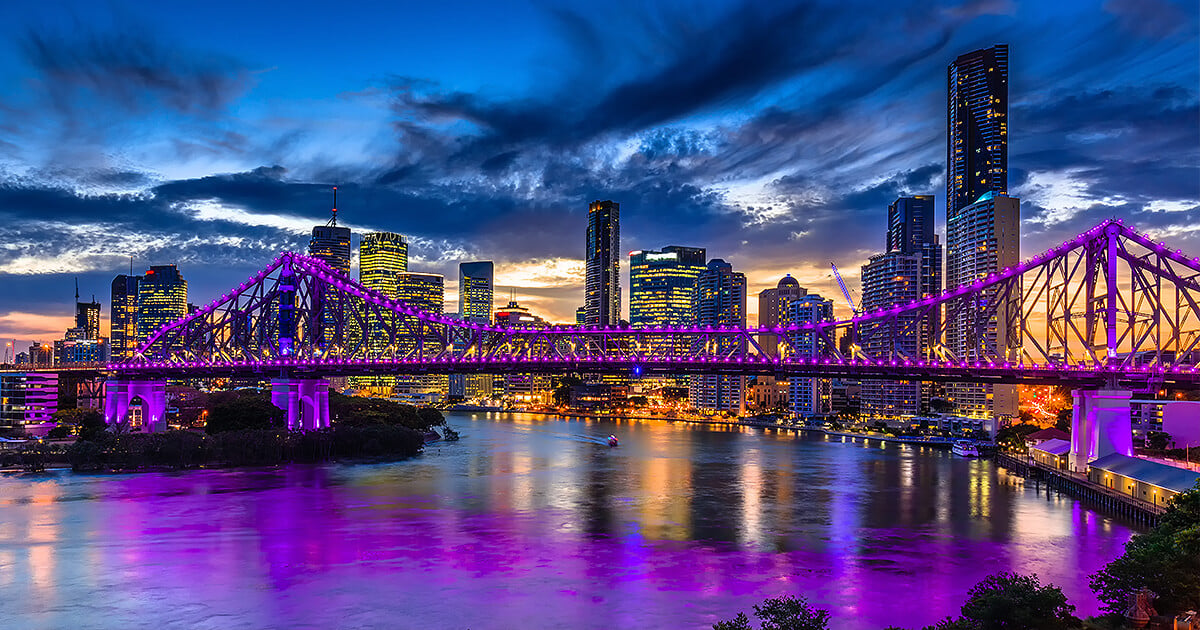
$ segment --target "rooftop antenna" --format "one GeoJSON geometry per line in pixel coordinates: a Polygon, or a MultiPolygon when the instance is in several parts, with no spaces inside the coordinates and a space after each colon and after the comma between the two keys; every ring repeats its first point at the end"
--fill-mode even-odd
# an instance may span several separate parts
{"type": "Polygon", "coordinates": [[[131,254],[130,259],[130,276],[133,276],[134,264],[134,258],[131,254]]]}
{"type": "Polygon", "coordinates": [[[78,280],[76,276],[75,279],[75,300],[78,304],[79,300],[79,295],[78,280]]]}
{"type": "Polygon", "coordinates": [[[335,185],[333,188],[333,202],[332,215],[330,220],[327,224],[327,226],[336,227],[337,225],[337,217],[336,196],[337,188],[335,185]]]}

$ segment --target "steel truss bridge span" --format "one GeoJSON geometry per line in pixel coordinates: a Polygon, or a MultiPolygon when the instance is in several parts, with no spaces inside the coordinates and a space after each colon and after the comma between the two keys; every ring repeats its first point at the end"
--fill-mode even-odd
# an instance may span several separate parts
{"type": "Polygon", "coordinates": [[[1072,239],[1009,268],[938,295],[844,319],[767,328],[692,327],[640,328],[553,326],[546,328],[514,327],[475,323],[424,311],[370,289],[313,258],[291,253],[280,254],[265,269],[203,308],[156,331],[129,360],[105,366],[115,377],[132,378],[293,375],[307,377],[364,374],[579,372],[752,374],[998,383],[1054,383],[1090,387],[1105,385],[1141,390],[1162,387],[1200,388],[1200,261],[1157,242],[1118,221],[1106,221],[1072,239]],[[915,353],[911,341],[916,335],[926,340],[915,353]]]}

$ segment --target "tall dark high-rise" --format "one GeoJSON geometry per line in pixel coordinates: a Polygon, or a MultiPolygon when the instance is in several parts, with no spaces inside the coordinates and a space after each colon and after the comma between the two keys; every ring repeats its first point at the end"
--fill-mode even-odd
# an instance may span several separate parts
{"type": "Polygon", "coordinates": [[[100,339],[100,315],[101,305],[94,300],[91,302],[80,302],[76,300],[75,327],[83,339],[96,340],[100,339]]]}
{"type": "MultiPolygon", "coordinates": [[[[323,261],[332,268],[347,276],[350,272],[351,252],[351,229],[337,225],[336,186],[334,192],[334,201],[331,218],[326,224],[313,227],[307,255],[323,261]]],[[[339,339],[336,323],[338,315],[344,308],[344,302],[339,294],[332,288],[326,288],[321,297],[325,304],[319,336],[324,344],[347,344],[361,341],[362,331],[345,329],[339,339]]],[[[348,318],[353,322],[357,322],[357,318],[348,318]]]]}
{"type": "Polygon", "coordinates": [[[946,198],[947,216],[954,217],[960,209],[974,203],[986,193],[1007,194],[1008,150],[1008,45],[998,44],[991,47],[963,54],[950,64],[947,69],[948,103],[946,198]]]}
{"type": "Polygon", "coordinates": [[[137,324],[138,288],[140,276],[122,274],[115,277],[111,285],[110,320],[110,353],[113,360],[131,359],[138,345],[137,324]]]}
{"type": "MultiPolygon", "coordinates": [[[[946,285],[952,289],[1014,264],[1019,259],[1019,200],[1007,196],[1008,92],[1008,45],[999,44],[959,56],[948,68],[948,99],[946,285]]],[[[1001,317],[993,317],[980,326],[982,314],[973,309],[963,309],[947,315],[947,348],[953,355],[965,360],[980,356],[1009,355],[1012,349],[1001,317]]],[[[1016,386],[951,383],[946,389],[958,413],[1000,419],[1017,417],[1016,386]]],[[[990,295],[978,304],[999,305],[1003,316],[1013,296],[990,295]]]]}
{"type": "MultiPolygon", "coordinates": [[[[908,303],[940,294],[942,284],[942,251],[938,236],[934,231],[934,198],[931,194],[897,198],[889,207],[887,213],[888,224],[885,253],[874,256],[862,268],[862,309],[870,311],[908,303]]],[[[939,321],[936,314],[920,318],[914,315],[903,315],[898,318],[904,324],[895,328],[865,323],[860,333],[860,342],[867,355],[892,359],[928,358],[933,351],[939,321]]],[[[868,414],[890,416],[919,414],[927,406],[931,388],[929,384],[915,381],[889,381],[868,379],[862,382],[862,411],[868,414]]]]}
{"type": "Polygon", "coordinates": [[[585,324],[590,325],[617,325],[620,320],[620,257],[619,203],[608,200],[592,202],[589,206],[589,219],[586,240],[585,287],[585,324]]]}

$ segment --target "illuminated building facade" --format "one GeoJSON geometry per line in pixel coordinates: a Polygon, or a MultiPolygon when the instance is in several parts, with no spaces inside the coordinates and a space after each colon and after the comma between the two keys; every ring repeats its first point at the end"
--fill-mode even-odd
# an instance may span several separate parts
{"type": "MultiPolygon", "coordinates": [[[[789,378],[789,403],[793,414],[800,417],[810,417],[830,413],[832,398],[832,384],[830,379],[825,379],[806,377],[789,378]]],[[[789,325],[811,323],[833,320],[833,302],[816,294],[808,294],[792,301],[789,305],[784,323],[789,325]]],[[[799,356],[816,355],[823,351],[822,342],[814,332],[791,332],[789,336],[790,345],[799,356]]]]}
{"type": "MultiPolygon", "coordinates": [[[[893,251],[871,257],[868,264],[862,267],[862,309],[868,312],[900,304],[906,304],[920,297],[921,255],[893,251]]],[[[900,316],[895,331],[891,325],[864,324],[860,332],[860,342],[863,352],[868,356],[889,359],[915,358],[921,356],[924,348],[916,329],[909,328],[917,326],[916,317],[900,316]]],[[[874,415],[914,415],[920,412],[922,387],[920,381],[894,381],[866,379],[862,381],[861,400],[863,413],[874,415]]]]}
{"type": "MultiPolygon", "coordinates": [[[[888,208],[887,252],[870,258],[868,264],[862,267],[862,310],[872,311],[935,296],[942,292],[942,251],[938,236],[934,231],[934,198],[931,194],[897,198],[888,208]]],[[[938,323],[936,316],[922,318],[901,316],[897,328],[865,325],[860,332],[860,342],[867,356],[901,359],[930,358],[934,353],[938,323]]],[[[924,411],[931,393],[931,384],[904,381],[864,380],[862,384],[862,412],[874,415],[915,415],[924,411]]]]}
{"type": "Polygon", "coordinates": [[[947,67],[948,102],[946,200],[948,217],[953,217],[963,208],[973,203],[986,193],[1007,194],[1008,150],[1008,45],[998,44],[989,48],[973,51],[960,56],[947,67]]]}
{"type": "Polygon", "coordinates": [[[617,325],[620,320],[621,299],[620,290],[620,245],[619,204],[609,200],[592,202],[589,206],[589,220],[586,237],[585,264],[585,325],[617,325]]]}
{"type": "Polygon", "coordinates": [[[137,283],[138,289],[136,322],[138,343],[143,342],[152,334],[165,325],[188,315],[188,284],[174,264],[171,265],[151,266],[137,283]]]}
{"type": "Polygon", "coordinates": [[[137,309],[139,276],[121,274],[115,277],[111,285],[110,320],[110,355],[113,360],[120,360],[132,358],[137,347],[137,309]]]}
{"type": "MultiPolygon", "coordinates": [[[[364,235],[359,246],[359,272],[361,285],[392,298],[397,298],[397,275],[407,271],[408,255],[406,238],[400,234],[388,232],[372,232],[364,235]]],[[[381,353],[389,342],[390,314],[382,314],[389,321],[381,321],[379,313],[365,312],[363,318],[368,329],[364,331],[352,330],[352,337],[360,337],[373,354],[381,353]]],[[[379,389],[379,393],[388,394],[394,384],[394,377],[385,375],[351,377],[350,381],[355,387],[379,389]]],[[[357,317],[353,320],[357,327],[357,317]]]]}
{"type": "MultiPolygon", "coordinates": [[[[487,324],[491,322],[494,297],[494,263],[489,261],[460,262],[459,269],[459,317],[463,320],[487,324]]],[[[488,374],[466,374],[451,376],[453,385],[461,384],[461,395],[467,399],[484,399],[493,397],[495,376],[488,374]]]]}
{"type": "MultiPolygon", "coordinates": [[[[444,277],[438,274],[403,272],[396,275],[397,298],[414,308],[427,313],[444,314],[444,277]]],[[[396,377],[395,389],[401,393],[442,395],[448,391],[448,379],[446,375],[401,375],[396,377]]],[[[415,351],[418,338],[413,333],[398,336],[396,356],[402,356],[415,351]]],[[[407,326],[414,329],[417,327],[417,318],[413,316],[400,315],[401,320],[408,320],[407,326]]],[[[427,344],[439,343],[436,336],[431,334],[422,341],[427,344]]]]}
{"type": "Polygon", "coordinates": [[[76,309],[75,318],[75,328],[79,330],[78,334],[85,339],[96,340],[100,338],[100,316],[101,306],[98,302],[94,301],[86,303],[76,301],[75,305],[76,309]]]}
{"type": "MultiPolygon", "coordinates": [[[[397,274],[408,271],[408,246],[405,237],[399,234],[388,232],[372,232],[364,235],[360,243],[359,252],[359,264],[360,280],[363,286],[380,292],[390,297],[396,297],[397,274]]],[[[347,259],[345,270],[349,270],[349,263],[347,259]]]]}
{"type": "Polygon", "coordinates": [[[668,246],[659,251],[635,251],[630,253],[630,325],[636,327],[688,326],[694,322],[694,305],[697,279],[706,269],[706,250],[702,248],[668,246]]]}
{"type": "MultiPolygon", "coordinates": [[[[789,274],[779,280],[776,287],[763,290],[758,294],[758,326],[762,328],[779,326],[785,320],[788,307],[791,302],[807,294],[807,290],[799,285],[797,281],[789,274]]],[[[778,340],[774,335],[764,335],[758,340],[764,351],[773,356],[777,350],[778,340]]]]}
{"type": "MultiPolygon", "coordinates": [[[[744,328],[746,324],[747,285],[744,273],[734,271],[731,265],[722,259],[712,259],[697,279],[694,307],[695,324],[699,326],[731,326],[744,328]]],[[[689,396],[693,407],[704,412],[731,412],[740,413],[744,411],[746,378],[741,376],[695,375],[690,378],[689,396]]],[[[722,343],[741,343],[741,348],[722,348],[744,356],[747,350],[743,342],[727,342],[722,343]]]]}
{"type": "MultiPolygon", "coordinates": [[[[1019,257],[1019,201],[1007,196],[1008,88],[1008,45],[997,45],[961,55],[947,67],[947,196],[946,287],[952,289],[1016,263],[1019,257]]],[[[961,361],[977,357],[984,348],[990,351],[1009,346],[1008,331],[997,325],[1008,309],[1007,296],[981,295],[980,308],[989,308],[1000,297],[1001,318],[995,318],[982,332],[974,329],[975,314],[964,311],[950,316],[958,321],[947,321],[947,349],[961,361]]],[[[948,395],[955,404],[957,413],[979,416],[992,415],[998,420],[1017,417],[1017,388],[1013,386],[987,386],[956,382],[947,387],[948,395]]]]}
{"type": "Polygon", "coordinates": [[[58,393],[58,375],[53,373],[31,372],[0,372],[0,427],[11,429],[21,428],[25,425],[47,423],[51,422],[51,417],[57,409],[58,393]]]}
{"type": "Polygon", "coordinates": [[[490,261],[460,262],[459,269],[459,315],[462,320],[483,323],[491,321],[494,296],[494,263],[490,261]]]}
{"type": "MultiPolygon", "coordinates": [[[[1019,199],[987,192],[975,203],[966,206],[947,219],[946,282],[950,290],[1019,264],[1019,199]]],[[[1020,333],[1009,329],[1008,320],[1020,314],[1020,295],[1002,295],[995,288],[980,291],[974,304],[975,314],[966,308],[947,316],[947,348],[959,360],[971,361],[990,356],[1005,356],[1014,361],[1019,360],[1020,333]],[[975,323],[982,317],[976,313],[987,313],[987,324],[980,330],[975,323]]],[[[972,416],[992,415],[1000,424],[1018,417],[1018,387],[1014,385],[982,385],[970,383],[951,383],[946,387],[957,413],[972,416]]]]}
{"type": "MultiPolygon", "coordinates": [[[[496,381],[503,389],[503,394],[514,401],[524,403],[550,403],[553,386],[552,375],[541,373],[517,373],[505,375],[496,381]]],[[[522,306],[515,301],[511,301],[504,307],[496,310],[494,314],[494,323],[502,326],[544,328],[550,325],[546,320],[530,312],[528,308],[522,306]]]]}

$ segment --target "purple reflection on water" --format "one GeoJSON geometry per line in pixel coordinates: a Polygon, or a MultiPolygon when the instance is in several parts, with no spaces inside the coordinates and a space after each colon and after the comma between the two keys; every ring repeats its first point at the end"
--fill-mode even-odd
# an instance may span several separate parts
{"type": "Polygon", "coordinates": [[[661,423],[606,423],[481,415],[452,418],[464,441],[434,447],[419,459],[391,464],[108,476],[0,476],[0,591],[6,595],[0,618],[4,628],[124,628],[403,627],[422,628],[704,628],[772,595],[797,592],[834,611],[837,628],[920,627],[956,611],[969,587],[992,571],[1035,572],[1061,586],[1083,615],[1096,612],[1085,577],[1117,555],[1130,535],[1129,526],[995,470],[991,463],[954,458],[946,452],[661,423]],[[622,440],[617,450],[596,443],[611,432],[622,440]]]}

